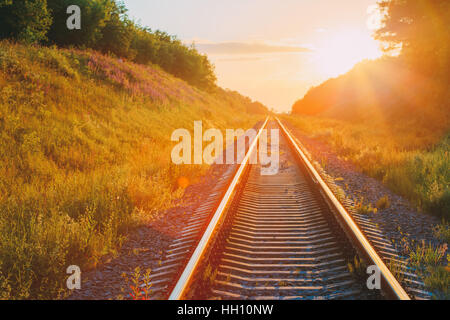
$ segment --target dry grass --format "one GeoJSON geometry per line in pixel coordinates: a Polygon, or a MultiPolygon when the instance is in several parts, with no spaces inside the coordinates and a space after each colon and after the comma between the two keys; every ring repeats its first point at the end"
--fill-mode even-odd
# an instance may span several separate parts
{"type": "Polygon", "coordinates": [[[175,128],[192,128],[194,120],[203,119],[204,127],[229,128],[249,128],[257,121],[256,117],[247,113],[250,102],[235,94],[220,90],[212,94],[207,94],[165,73],[156,67],[142,66],[100,55],[95,52],[24,46],[0,41],[0,294],[0,298],[22,299],[63,297],[66,266],[73,264],[78,265],[84,270],[97,264],[103,255],[115,252],[129,230],[153,217],[154,213],[166,208],[184,192],[175,183],[182,176],[193,182],[206,170],[207,166],[175,166],[170,159],[170,151],[174,144],[169,138],[175,128]]]}

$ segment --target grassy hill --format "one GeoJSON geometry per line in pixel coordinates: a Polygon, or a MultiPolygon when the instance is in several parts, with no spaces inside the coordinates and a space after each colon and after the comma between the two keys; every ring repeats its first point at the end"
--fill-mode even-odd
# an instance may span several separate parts
{"type": "Polygon", "coordinates": [[[123,241],[128,230],[152,218],[152,214],[169,206],[174,199],[183,194],[176,182],[181,175],[194,182],[205,170],[206,166],[177,166],[171,163],[170,152],[174,144],[169,138],[175,128],[193,128],[193,120],[203,120],[204,127],[229,128],[249,128],[266,113],[265,108],[234,92],[228,92],[218,88],[208,94],[162,71],[158,66],[144,66],[102,55],[97,52],[21,45],[3,41],[0,47],[0,298],[53,298],[64,294],[65,271],[68,265],[77,264],[83,268],[95,265],[101,256],[114,251],[123,241]]]}
{"type": "Polygon", "coordinates": [[[362,171],[382,181],[394,191],[406,197],[420,208],[432,213],[449,218],[450,208],[450,161],[449,157],[450,137],[450,93],[447,82],[418,73],[404,64],[400,58],[384,58],[379,60],[360,63],[349,72],[335,79],[331,79],[312,89],[300,100],[293,104],[291,121],[308,133],[332,145],[336,152],[358,165],[362,171]]]}

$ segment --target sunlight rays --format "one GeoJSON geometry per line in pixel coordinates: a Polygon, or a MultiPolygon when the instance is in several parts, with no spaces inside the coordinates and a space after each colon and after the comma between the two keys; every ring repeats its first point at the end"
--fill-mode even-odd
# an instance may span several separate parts
{"type": "Polygon", "coordinates": [[[335,77],[348,71],[357,63],[366,59],[375,59],[381,57],[382,53],[377,43],[370,37],[370,33],[362,30],[354,29],[345,29],[341,30],[338,30],[328,35],[319,44],[316,55],[313,59],[317,67],[318,71],[322,76],[329,77],[335,77]]]}

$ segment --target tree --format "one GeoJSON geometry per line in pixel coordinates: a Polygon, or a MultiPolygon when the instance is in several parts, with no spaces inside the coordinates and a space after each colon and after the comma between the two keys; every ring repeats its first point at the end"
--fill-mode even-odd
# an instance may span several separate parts
{"type": "Polygon", "coordinates": [[[160,48],[160,43],[152,33],[150,29],[140,27],[135,25],[131,45],[131,49],[136,53],[135,60],[138,63],[142,64],[157,63],[157,53],[160,48]]]}
{"type": "Polygon", "coordinates": [[[109,19],[101,30],[102,35],[94,47],[105,53],[112,53],[118,56],[133,59],[137,52],[131,48],[134,33],[136,32],[134,23],[127,18],[127,10],[123,3],[112,3],[111,10],[109,19]]]}
{"type": "Polygon", "coordinates": [[[62,46],[67,46],[72,45],[77,46],[94,47],[102,37],[102,31],[111,17],[116,5],[114,0],[47,0],[49,9],[53,17],[53,23],[48,33],[48,38],[49,42],[62,46]],[[76,5],[80,7],[81,11],[81,30],[69,30],[66,25],[67,18],[69,17],[66,11],[70,5],[76,5]]]}
{"type": "Polygon", "coordinates": [[[383,26],[375,33],[375,38],[382,41],[386,44],[386,51],[401,49],[402,56],[415,68],[425,73],[445,75],[449,70],[449,49],[450,35],[448,25],[447,25],[450,20],[450,1],[446,0],[382,0],[378,5],[384,17],[383,26]]]}
{"type": "Polygon", "coordinates": [[[0,0],[0,38],[9,38],[30,43],[34,43],[46,39],[46,35],[52,22],[52,19],[48,10],[47,9],[47,0],[0,0]]]}
{"type": "Polygon", "coordinates": [[[152,34],[156,37],[156,41],[159,42],[157,51],[156,52],[156,63],[162,67],[166,71],[186,81],[191,84],[200,88],[209,90],[216,87],[216,77],[214,73],[214,68],[206,56],[199,53],[194,46],[188,47],[182,43],[179,39],[164,32],[158,30],[152,34]]]}

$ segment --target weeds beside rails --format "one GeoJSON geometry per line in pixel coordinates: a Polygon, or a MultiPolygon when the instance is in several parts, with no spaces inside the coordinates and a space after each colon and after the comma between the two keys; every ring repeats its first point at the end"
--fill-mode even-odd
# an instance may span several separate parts
{"type": "MultiPolygon", "coordinates": [[[[133,300],[150,300],[150,298],[152,291],[151,273],[151,269],[147,269],[145,273],[141,276],[141,271],[139,267],[136,267],[131,277],[127,276],[124,272],[122,276],[127,286],[128,292],[122,286],[121,290],[125,297],[129,296],[133,300]]],[[[123,294],[117,298],[122,299],[124,298],[123,294]]]]}
{"type": "MultiPolygon", "coordinates": [[[[350,161],[359,167],[362,172],[381,181],[398,194],[403,196],[420,209],[441,217],[450,219],[450,170],[450,156],[448,151],[450,147],[450,134],[435,129],[433,121],[421,121],[419,126],[409,115],[400,121],[396,121],[388,124],[375,122],[377,120],[354,123],[347,121],[320,117],[291,115],[282,117],[310,137],[325,143],[344,160],[350,161]]],[[[326,162],[320,159],[325,166],[326,162]]]]}
{"type": "Polygon", "coordinates": [[[428,244],[424,241],[418,243],[414,241],[410,242],[404,238],[402,240],[402,249],[408,258],[409,264],[414,268],[416,272],[424,281],[426,288],[431,291],[434,299],[450,299],[450,274],[449,261],[450,257],[447,252],[448,250],[448,244],[446,243],[436,246],[428,244]]]}
{"type": "Polygon", "coordinates": [[[366,215],[372,213],[377,213],[377,208],[373,208],[371,204],[364,201],[364,198],[360,198],[362,199],[356,200],[353,202],[355,203],[353,207],[356,211],[357,215],[358,214],[366,215]]]}

